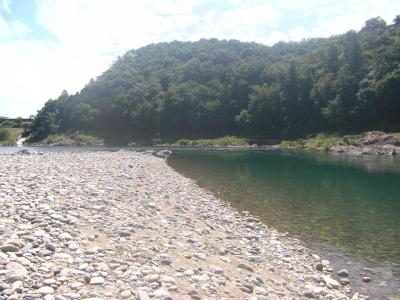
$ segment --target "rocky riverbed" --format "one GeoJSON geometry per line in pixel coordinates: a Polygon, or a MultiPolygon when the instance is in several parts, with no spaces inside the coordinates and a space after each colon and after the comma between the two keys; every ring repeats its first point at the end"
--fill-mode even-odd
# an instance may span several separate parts
{"type": "Polygon", "coordinates": [[[388,134],[380,132],[369,132],[361,135],[345,136],[342,141],[336,144],[330,146],[325,149],[328,152],[345,154],[353,156],[370,155],[391,156],[395,156],[400,154],[400,138],[399,134],[388,134]]]}
{"type": "Polygon", "coordinates": [[[302,299],[306,298],[327,299],[365,299],[352,291],[345,270],[341,270],[342,280],[334,280],[331,266],[308,249],[299,241],[268,227],[246,212],[238,212],[169,167],[163,159],[140,153],[120,151],[114,152],[47,153],[40,155],[14,154],[0,155],[0,299],[141,299],[302,299]]]}

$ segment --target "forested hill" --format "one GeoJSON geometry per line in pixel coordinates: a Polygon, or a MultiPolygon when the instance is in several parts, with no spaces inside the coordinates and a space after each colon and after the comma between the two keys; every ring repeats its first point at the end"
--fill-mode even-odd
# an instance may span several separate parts
{"type": "Polygon", "coordinates": [[[312,39],[300,42],[278,43],[271,47],[255,43],[245,43],[235,40],[202,39],[196,42],[177,42],[153,44],[128,52],[116,60],[110,68],[95,80],[91,80],[78,94],[70,95],[64,91],[57,100],[49,100],[39,112],[34,121],[31,140],[40,140],[53,133],[85,132],[103,137],[111,142],[160,137],[222,136],[228,134],[265,137],[294,137],[317,132],[354,132],[368,130],[380,130],[391,131],[400,129],[400,15],[392,23],[388,25],[380,18],[369,19],[359,32],[353,31],[328,38],[312,39]]]}

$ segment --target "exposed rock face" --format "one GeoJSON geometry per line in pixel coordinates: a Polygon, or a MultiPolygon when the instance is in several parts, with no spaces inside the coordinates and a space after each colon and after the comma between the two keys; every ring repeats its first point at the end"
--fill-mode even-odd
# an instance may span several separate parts
{"type": "Polygon", "coordinates": [[[358,136],[351,136],[351,138],[345,137],[341,143],[330,146],[327,150],[329,152],[336,153],[340,153],[358,156],[363,155],[372,155],[395,156],[400,154],[400,138],[392,134],[374,133],[369,133],[369,134],[358,136]]]}
{"type": "Polygon", "coordinates": [[[297,240],[288,237],[266,226],[253,216],[244,217],[224,203],[174,171],[162,159],[144,154],[122,151],[118,152],[48,153],[41,155],[0,155],[0,268],[0,299],[205,299],[299,299],[304,297],[326,299],[348,299],[352,296],[350,284],[341,285],[329,276],[330,272],[325,267],[315,270],[315,266],[323,263],[297,240]]]}

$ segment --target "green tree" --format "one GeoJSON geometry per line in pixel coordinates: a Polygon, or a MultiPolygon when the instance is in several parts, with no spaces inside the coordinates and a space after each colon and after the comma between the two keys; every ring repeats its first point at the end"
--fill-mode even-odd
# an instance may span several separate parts
{"type": "Polygon", "coordinates": [[[382,79],[377,82],[377,100],[379,104],[379,112],[381,119],[381,129],[386,130],[398,130],[400,127],[400,97],[399,99],[400,91],[400,68],[385,75],[382,79]]]}
{"type": "Polygon", "coordinates": [[[151,139],[155,137],[178,136],[200,136],[245,134],[257,136],[297,137],[320,131],[337,131],[348,132],[379,129],[400,130],[398,119],[398,71],[400,67],[400,22],[397,16],[393,23],[388,25],[380,18],[369,19],[359,32],[353,31],[327,38],[310,39],[299,42],[280,42],[270,47],[254,43],[245,43],[235,40],[202,39],[196,42],[177,42],[152,44],[135,50],[131,50],[116,59],[110,68],[94,80],[90,80],[81,91],[73,95],[64,92],[57,99],[47,102],[34,119],[32,130],[32,139],[41,139],[52,133],[86,132],[103,137],[109,141],[125,142],[131,139],[151,139]]]}
{"type": "Polygon", "coordinates": [[[282,89],[279,83],[275,83],[271,85],[253,86],[250,96],[250,101],[247,110],[243,110],[236,118],[239,123],[245,128],[249,126],[245,123],[250,123],[249,129],[254,133],[261,132],[273,134],[279,133],[282,128],[283,124],[282,90],[282,89]]]}
{"type": "Polygon", "coordinates": [[[298,133],[297,124],[299,120],[299,100],[298,79],[297,70],[295,62],[291,61],[289,68],[287,81],[286,82],[284,92],[286,113],[287,115],[287,123],[288,131],[294,134],[298,133]]]}

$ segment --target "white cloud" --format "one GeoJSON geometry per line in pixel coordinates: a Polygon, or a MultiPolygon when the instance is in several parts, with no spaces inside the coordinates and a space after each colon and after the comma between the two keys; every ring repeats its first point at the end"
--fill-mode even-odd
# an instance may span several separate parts
{"type": "MultiPolygon", "coordinates": [[[[128,50],[152,43],[175,40],[196,40],[203,38],[238,39],[244,41],[255,41],[270,45],[281,40],[299,40],[306,38],[332,35],[345,32],[350,29],[360,29],[365,20],[378,15],[390,22],[400,10],[400,2],[393,0],[378,1],[372,0],[329,0],[325,1],[309,0],[227,0],[223,1],[185,0],[56,0],[35,0],[37,5],[37,22],[55,36],[58,40],[45,42],[23,38],[32,30],[19,20],[8,22],[0,16],[0,81],[2,85],[0,92],[0,115],[29,115],[41,107],[46,100],[57,97],[64,88],[71,93],[78,91],[93,77],[100,75],[117,57],[128,50]],[[196,10],[199,6],[203,7],[202,14],[196,10]],[[298,25],[295,20],[304,20],[298,25]]],[[[10,0],[0,0],[0,10],[10,15],[10,0]]]]}
{"type": "Polygon", "coordinates": [[[154,10],[155,13],[163,15],[184,15],[191,14],[195,5],[199,3],[199,1],[193,0],[174,0],[169,2],[165,1],[155,1],[148,3],[148,5],[150,9],[154,10]]]}
{"type": "Polygon", "coordinates": [[[11,0],[0,0],[0,12],[3,11],[7,12],[8,13],[12,12],[10,10],[10,4],[11,0]]]}
{"type": "Polygon", "coordinates": [[[112,1],[96,0],[82,0],[78,1],[68,0],[53,1],[49,0],[38,0],[39,13],[38,18],[39,23],[55,34],[63,45],[84,49],[121,52],[155,42],[166,40],[165,34],[171,31],[176,32],[190,25],[197,20],[196,16],[190,14],[193,1],[175,1],[169,4],[162,1],[139,1],[116,0],[112,1]],[[168,15],[176,9],[177,13],[173,15],[168,15]]]}
{"type": "MultiPolygon", "coordinates": [[[[326,1],[308,1],[306,5],[304,0],[292,0],[290,4],[297,9],[300,9],[296,4],[305,5],[304,15],[315,18],[315,24],[310,28],[303,30],[304,38],[315,37],[327,37],[332,35],[344,33],[352,29],[355,30],[360,30],[366,21],[371,18],[379,16],[389,23],[392,22],[396,15],[400,13],[400,2],[398,1],[355,0],[341,1],[334,1],[330,0],[326,1]]],[[[291,32],[297,28],[294,28],[290,30],[291,32]]]]}
{"type": "Polygon", "coordinates": [[[65,88],[71,91],[78,91],[90,78],[95,77],[107,68],[110,62],[108,57],[103,57],[99,55],[92,55],[89,53],[77,53],[63,48],[59,45],[54,43],[41,43],[34,41],[13,41],[0,47],[0,64],[2,68],[0,72],[0,81],[2,84],[2,89],[0,89],[0,115],[18,116],[17,115],[27,116],[33,113],[41,107],[45,101],[51,98],[57,97],[61,92],[65,88]]]}
{"type": "Polygon", "coordinates": [[[31,29],[20,21],[15,20],[8,22],[3,18],[1,14],[0,15],[0,38],[7,39],[16,39],[21,38],[31,31],[31,29]]]}

